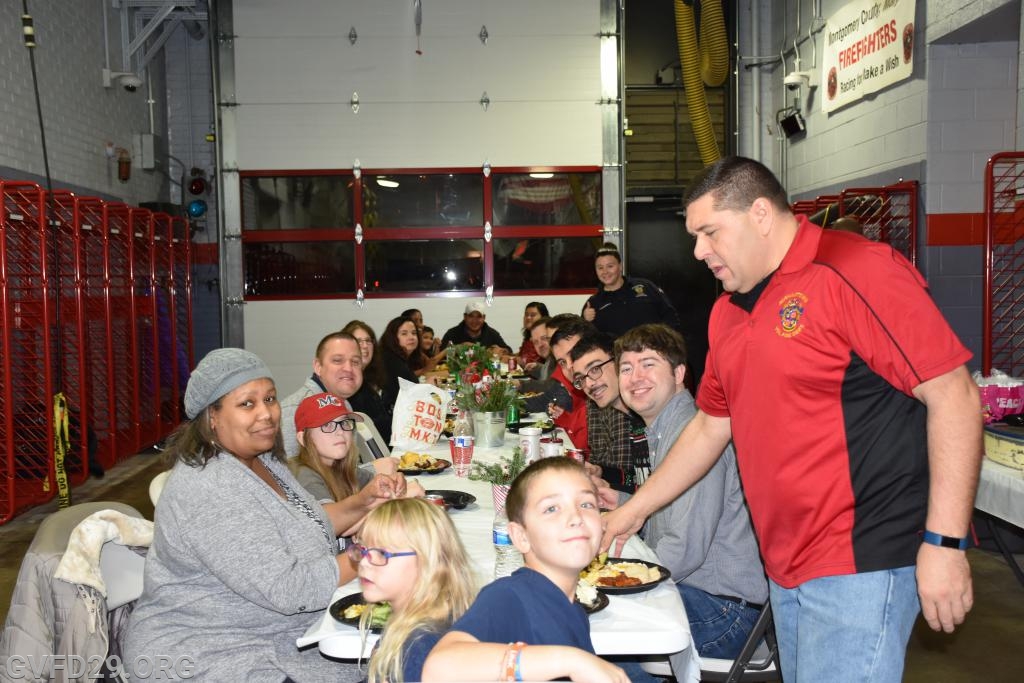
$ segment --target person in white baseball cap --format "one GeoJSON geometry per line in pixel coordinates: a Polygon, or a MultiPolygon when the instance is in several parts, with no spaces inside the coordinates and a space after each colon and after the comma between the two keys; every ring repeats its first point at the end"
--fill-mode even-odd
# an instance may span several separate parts
{"type": "Polygon", "coordinates": [[[486,322],[486,308],[482,302],[472,301],[465,306],[463,318],[463,322],[449,329],[445,334],[442,340],[441,347],[446,348],[451,345],[465,343],[479,343],[505,355],[511,355],[512,351],[510,346],[495,329],[491,328],[486,322]]]}

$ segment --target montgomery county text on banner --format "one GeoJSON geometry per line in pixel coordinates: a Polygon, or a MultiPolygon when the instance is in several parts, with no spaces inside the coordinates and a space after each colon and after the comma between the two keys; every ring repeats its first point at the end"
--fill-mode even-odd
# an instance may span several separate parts
{"type": "Polygon", "coordinates": [[[911,76],[913,67],[913,51],[915,39],[915,0],[862,0],[847,4],[827,19],[825,30],[821,75],[822,111],[827,113],[911,76]]]}

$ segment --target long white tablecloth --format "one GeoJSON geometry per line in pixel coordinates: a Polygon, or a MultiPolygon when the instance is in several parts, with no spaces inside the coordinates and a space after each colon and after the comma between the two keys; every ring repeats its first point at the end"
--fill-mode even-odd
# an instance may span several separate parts
{"type": "MultiPolygon", "coordinates": [[[[590,617],[592,641],[596,652],[603,655],[665,655],[689,649],[690,635],[687,616],[675,585],[667,581],[648,591],[629,595],[611,595],[608,607],[590,617]]],[[[470,493],[476,497],[476,502],[463,510],[451,510],[451,517],[470,556],[480,587],[493,579],[494,553],[491,536],[494,508],[489,484],[455,476],[450,467],[441,474],[414,477],[428,490],[456,490],[470,493]]],[[[296,643],[301,648],[317,642],[321,653],[346,660],[368,657],[376,640],[371,634],[363,644],[358,629],[338,622],[327,611],[296,643]]],[[[658,562],[657,555],[638,538],[633,537],[625,546],[622,556],[658,562]]],[[[507,455],[518,440],[515,435],[506,434],[505,447],[492,449],[475,448],[474,460],[496,461],[500,455],[507,455]]],[[[693,655],[687,671],[676,675],[686,681],[699,681],[699,659],[693,655]]],[[[359,591],[358,582],[354,581],[338,588],[331,602],[359,591]]],[[[450,460],[447,441],[443,440],[426,452],[450,460]]]]}
{"type": "Polygon", "coordinates": [[[1009,522],[1024,529],[1024,471],[1005,466],[984,457],[975,503],[975,507],[994,516],[1009,522]]]}

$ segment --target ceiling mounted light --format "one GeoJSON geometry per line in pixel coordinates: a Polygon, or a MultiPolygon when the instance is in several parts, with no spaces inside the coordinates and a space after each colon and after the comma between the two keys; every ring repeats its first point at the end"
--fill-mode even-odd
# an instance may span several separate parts
{"type": "Polygon", "coordinates": [[[537,172],[539,173],[529,173],[529,177],[537,179],[548,179],[553,178],[554,174],[552,173],[543,173],[537,172]]]}
{"type": "Polygon", "coordinates": [[[395,188],[399,187],[399,182],[383,177],[377,177],[376,182],[379,186],[387,188],[395,188]]]}

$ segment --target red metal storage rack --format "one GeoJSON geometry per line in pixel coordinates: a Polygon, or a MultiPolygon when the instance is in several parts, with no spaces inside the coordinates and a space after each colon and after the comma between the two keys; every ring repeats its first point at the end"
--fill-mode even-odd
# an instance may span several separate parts
{"type": "Polygon", "coordinates": [[[0,481],[0,522],[5,522],[20,510],[49,500],[56,493],[52,457],[53,431],[52,427],[51,348],[46,257],[48,244],[45,217],[44,192],[34,183],[0,181],[0,303],[3,318],[0,333],[0,456],[4,473],[0,481]]]}
{"type": "Polygon", "coordinates": [[[109,309],[107,266],[107,242],[104,221],[105,203],[100,199],[77,197],[78,204],[82,274],[82,293],[85,323],[85,351],[88,392],[87,423],[96,441],[95,458],[103,468],[110,468],[117,460],[115,445],[115,387],[112,381],[112,372],[114,351],[108,329],[109,309]]]}
{"type": "Polygon", "coordinates": [[[163,437],[175,427],[179,420],[179,412],[177,407],[174,374],[175,367],[174,318],[174,304],[172,294],[172,237],[171,230],[172,218],[169,214],[157,212],[152,217],[153,235],[153,267],[154,281],[156,346],[159,375],[159,390],[157,396],[159,431],[159,438],[163,437]]]}
{"type": "Polygon", "coordinates": [[[985,215],[986,227],[984,259],[984,306],[982,373],[989,376],[994,368],[1016,377],[1024,377],[1024,152],[1014,151],[993,155],[987,163],[985,182],[985,215]]]}
{"type": "Polygon", "coordinates": [[[194,365],[193,348],[191,235],[189,222],[177,217],[172,219],[171,231],[173,236],[172,251],[173,306],[175,321],[175,369],[173,375],[176,379],[174,386],[177,392],[176,403],[180,411],[187,380],[194,365]]]}
{"type": "Polygon", "coordinates": [[[139,448],[160,441],[162,435],[159,416],[160,412],[160,378],[154,262],[155,258],[153,235],[154,222],[152,210],[131,207],[129,214],[133,240],[131,269],[133,317],[135,334],[138,387],[139,448]]]}
{"type": "Polygon", "coordinates": [[[869,188],[846,188],[840,195],[841,214],[857,218],[863,227],[865,236],[876,241],[888,243],[916,265],[917,213],[918,181],[906,181],[883,187],[869,188]]]}
{"type": "Polygon", "coordinates": [[[55,377],[54,390],[63,392],[67,400],[69,431],[68,451],[64,463],[69,485],[81,484],[88,476],[89,451],[88,443],[91,430],[88,419],[90,400],[88,373],[88,354],[85,347],[85,308],[82,288],[84,264],[81,235],[82,218],[78,198],[72,192],[56,191],[50,195],[49,206],[53,222],[49,237],[57,240],[59,248],[51,250],[51,257],[55,258],[55,271],[50,279],[55,283],[50,301],[56,304],[56,314],[52,317],[54,341],[60,340],[53,348],[54,371],[60,374],[55,377]]]}
{"type": "Polygon", "coordinates": [[[108,382],[114,389],[114,452],[115,462],[124,459],[138,452],[140,441],[138,425],[139,387],[136,358],[137,354],[132,288],[131,267],[133,241],[131,237],[128,206],[118,203],[107,203],[104,208],[104,223],[106,240],[108,307],[107,313],[108,333],[113,353],[108,374],[108,382]]]}

